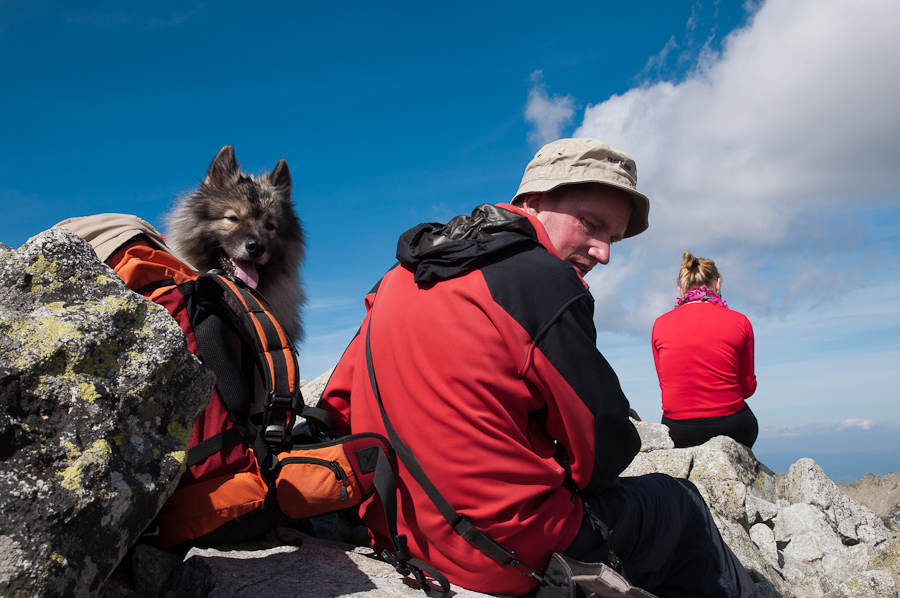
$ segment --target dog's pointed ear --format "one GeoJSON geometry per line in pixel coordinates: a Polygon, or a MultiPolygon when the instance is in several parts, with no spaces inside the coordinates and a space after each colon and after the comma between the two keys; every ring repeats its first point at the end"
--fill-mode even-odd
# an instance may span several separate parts
{"type": "Polygon", "coordinates": [[[289,188],[291,185],[291,178],[287,162],[283,159],[281,159],[272,172],[271,179],[274,185],[278,187],[284,187],[289,188]]]}
{"type": "Polygon", "coordinates": [[[215,189],[221,188],[227,181],[231,180],[240,169],[236,162],[233,145],[225,145],[218,153],[209,168],[204,184],[215,189]]]}

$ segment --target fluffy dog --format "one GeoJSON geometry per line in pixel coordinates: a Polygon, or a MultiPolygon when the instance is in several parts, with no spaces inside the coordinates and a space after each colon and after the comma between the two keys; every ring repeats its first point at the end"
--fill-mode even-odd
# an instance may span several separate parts
{"type": "Polygon", "coordinates": [[[199,188],[178,200],[166,218],[166,241],[176,254],[201,273],[214,269],[221,269],[241,279],[249,286],[257,289],[269,303],[274,314],[293,341],[299,343],[303,336],[300,313],[305,301],[299,270],[305,254],[304,233],[291,200],[291,179],[286,160],[280,160],[272,172],[254,176],[243,173],[236,161],[233,146],[227,145],[218,152],[199,188]]]}

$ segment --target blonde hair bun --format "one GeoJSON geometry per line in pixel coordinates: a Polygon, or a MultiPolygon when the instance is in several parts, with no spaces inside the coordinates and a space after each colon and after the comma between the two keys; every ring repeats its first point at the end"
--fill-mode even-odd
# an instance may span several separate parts
{"type": "Polygon", "coordinates": [[[693,288],[702,287],[711,288],[716,280],[721,278],[713,260],[694,257],[690,251],[686,251],[683,255],[682,263],[679,272],[678,281],[678,285],[684,293],[693,288]]]}

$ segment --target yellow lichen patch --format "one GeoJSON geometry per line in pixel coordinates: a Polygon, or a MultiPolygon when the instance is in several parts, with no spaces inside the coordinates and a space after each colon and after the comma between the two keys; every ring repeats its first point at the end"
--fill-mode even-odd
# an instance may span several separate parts
{"type": "Polygon", "coordinates": [[[61,483],[62,487],[68,490],[75,490],[80,487],[83,474],[86,467],[94,463],[100,462],[108,459],[111,453],[111,448],[105,439],[101,439],[94,442],[90,448],[83,452],[77,447],[73,446],[69,441],[64,444],[68,452],[66,456],[69,466],[63,471],[56,474],[62,477],[61,483]]]}
{"type": "Polygon", "coordinates": [[[59,280],[58,274],[60,269],[59,264],[54,261],[48,260],[42,255],[38,255],[34,263],[24,267],[25,271],[32,275],[31,288],[32,292],[41,293],[60,287],[62,284],[59,280]],[[44,277],[44,274],[49,282],[46,286],[37,281],[44,277]]]}
{"type": "Polygon", "coordinates": [[[83,356],[76,364],[78,372],[86,375],[103,377],[109,371],[115,371],[119,369],[117,358],[121,352],[121,348],[118,343],[109,341],[98,346],[88,355],[83,356]]]}
{"type": "Polygon", "coordinates": [[[185,448],[188,444],[192,433],[192,429],[184,426],[178,422],[171,422],[167,428],[167,432],[178,440],[185,448]]]}
{"type": "MultiPolygon", "coordinates": [[[[192,431],[192,429],[184,426],[177,422],[173,422],[167,427],[167,431],[180,442],[182,446],[186,449],[188,445],[192,431]]],[[[169,452],[169,456],[176,460],[179,464],[182,472],[186,469],[187,455],[187,450],[178,450],[169,452]]]]}
{"type": "Polygon", "coordinates": [[[114,444],[115,442],[116,446],[121,447],[124,442],[125,438],[125,434],[124,432],[120,432],[114,439],[114,444]]]}
{"type": "Polygon", "coordinates": [[[126,352],[125,357],[127,361],[132,363],[139,362],[144,359],[144,354],[138,350],[134,349],[126,352]]]}
{"type": "Polygon", "coordinates": [[[173,451],[168,454],[180,465],[180,470],[182,474],[186,469],[187,455],[187,451],[173,451]]]}
{"type": "Polygon", "coordinates": [[[49,558],[55,562],[63,566],[67,564],[67,560],[64,556],[57,553],[53,553],[55,554],[51,554],[49,558]]]}
{"type": "Polygon", "coordinates": [[[70,460],[77,459],[81,452],[80,447],[78,447],[69,441],[64,441],[63,446],[67,452],[67,459],[70,460]]]}
{"type": "Polygon", "coordinates": [[[112,296],[104,298],[99,304],[96,304],[96,311],[113,318],[118,326],[129,326],[143,316],[135,310],[140,310],[140,304],[135,301],[133,297],[117,297],[112,296]]]}
{"type": "Polygon", "coordinates": [[[21,320],[17,328],[17,337],[22,340],[22,349],[16,357],[14,366],[20,369],[27,369],[34,358],[39,362],[48,361],[59,351],[59,339],[81,338],[84,334],[74,323],[54,316],[37,317],[33,320],[21,320]]]}
{"type": "Polygon", "coordinates": [[[177,422],[173,422],[168,425],[167,430],[169,434],[178,440],[183,449],[169,452],[168,455],[179,463],[182,472],[186,469],[187,457],[187,449],[192,432],[192,428],[186,427],[177,422]]]}
{"type": "Polygon", "coordinates": [[[897,585],[900,586],[900,538],[894,538],[879,545],[870,557],[868,568],[888,572],[892,577],[897,585]]]}
{"type": "Polygon", "coordinates": [[[96,390],[95,385],[81,382],[77,384],[77,387],[80,392],[80,398],[89,403],[94,403],[97,398],[100,398],[100,394],[96,390]]]}
{"type": "Polygon", "coordinates": [[[61,484],[65,489],[74,490],[80,486],[81,476],[81,464],[78,458],[81,454],[80,448],[73,446],[69,441],[63,444],[68,452],[66,456],[69,466],[62,472],[56,474],[62,476],[61,484]]]}
{"type": "MultiPolygon", "coordinates": [[[[123,342],[113,331],[117,330],[132,331],[140,335],[147,335],[150,331],[142,310],[137,310],[134,301],[115,297],[106,297],[99,301],[85,302],[75,307],[68,307],[58,301],[41,307],[41,314],[28,319],[17,318],[8,326],[20,343],[19,350],[8,357],[17,369],[28,369],[37,364],[45,375],[61,378],[75,386],[83,376],[106,377],[111,373],[121,370],[121,362],[140,363],[147,358],[138,346],[123,342]]],[[[89,393],[83,398],[90,400],[97,395],[89,393]]],[[[76,399],[80,390],[75,393],[76,399]]]]}

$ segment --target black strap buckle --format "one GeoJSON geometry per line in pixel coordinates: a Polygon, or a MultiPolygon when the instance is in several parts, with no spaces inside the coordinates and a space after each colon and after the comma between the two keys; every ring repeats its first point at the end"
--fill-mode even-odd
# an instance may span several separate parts
{"type": "Polygon", "coordinates": [[[296,394],[292,393],[281,393],[273,391],[268,392],[266,397],[265,408],[270,409],[276,408],[296,410],[297,400],[296,394]]]}
{"type": "Polygon", "coordinates": [[[537,572],[536,568],[529,564],[519,560],[516,552],[512,550],[512,556],[508,562],[503,564],[514,567],[527,577],[537,580],[539,583],[543,583],[543,578],[537,572]]]}
{"type": "Polygon", "coordinates": [[[266,396],[264,405],[265,411],[263,430],[263,436],[266,443],[272,446],[281,446],[289,440],[290,432],[287,423],[292,420],[292,414],[298,410],[297,406],[300,401],[296,393],[288,393],[269,391],[266,396]]]}
{"type": "Polygon", "coordinates": [[[588,505],[587,500],[582,502],[585,517],[586,517],[595,531],[599,531],[604,542],[606,543],[608,552],[608,564],[615,572],[624,576],[624,566],[611,546],[609,542],[610,536],[610,531],[607,525],[600,518],[595,515],[588,505]]]}
{"type": "MultiPolygon", "coordinates": [[[[402,535],[396,536],[400,541],[400,549],[393,553],[386,549],[382,551],[381,556],[384,560],[392,565],[398,573],[404,576],[411,574],[416,580],[422,590],[429,595],[431,587],[426,576],[424,571],[420,568],[413,565],[408,561],[411,559],[406,547],[406,538],[402,535]]],[[[440,581],[443,591],[442,596],[446,596],[449,590],[449,586],[445,578],[440,581]]]]}
{"type": "Polygon", "coordinates": [[[264,434],[264,438],[266,443],[273,446],[279,446],[283,444],[287,441],[287,431],[285,426],[274,424],[272,424],[265,427],[264,434]]]}
{"type": "Polygon", "coordinates": [[[405,561],[408,557],[408,554],[403,554],[400,552],[393,553],[386,549],[382,551],[381,556],[385,561],[389,563],[403,576],[411,572],[405,561]]]}

